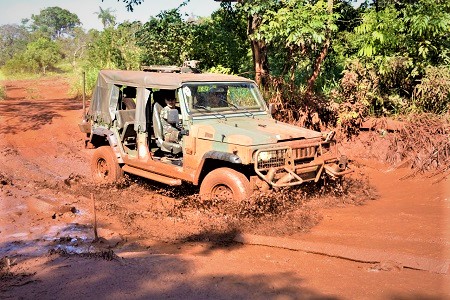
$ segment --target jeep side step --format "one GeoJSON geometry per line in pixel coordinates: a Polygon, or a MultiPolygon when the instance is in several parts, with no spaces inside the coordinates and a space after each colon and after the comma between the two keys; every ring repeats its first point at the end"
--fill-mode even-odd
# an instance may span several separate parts
{"type": "Polygon", "coordinates": [[[137,168],[128,165],[124,165],[122,168],[124,172],[130,173],[139,176],[152,180],[166,184],[172,186],[178,186],[182,184],[182,181],[179,179],[177,179],[154,173],[137,168]]]}

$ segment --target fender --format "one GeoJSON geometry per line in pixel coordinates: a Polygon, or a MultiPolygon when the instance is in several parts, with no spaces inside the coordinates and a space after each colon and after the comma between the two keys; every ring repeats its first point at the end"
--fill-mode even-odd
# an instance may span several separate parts
{"type": "Polygon", "coordinates": [[[111,148],[115,154],[118,161],[118,163],[124,163],[118,144],[117,138],[114,133],[114,132],[106,128],[100,127],[98,127],[93,129],[91,138],[96,135],[99,136],[105,136],[108,141],[111,148]]]}
{"type": "Polygon", "coordinates": [[[193,179],[193,183],[194,185],[198,185],[201,173],[203,169],[205,163],[207,159],[210,159],[223,161],[234,164],[242,164],[242,162],[241,158],[237,155],[230,153],[219,151],[207,151],[203,156],[200,164],[193,179]]]}

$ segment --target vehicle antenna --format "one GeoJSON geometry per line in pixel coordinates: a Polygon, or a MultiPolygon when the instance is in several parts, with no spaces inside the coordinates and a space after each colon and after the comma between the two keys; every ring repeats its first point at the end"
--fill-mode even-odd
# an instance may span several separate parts
{"type": "Polygon", "coordinates": [[[83,100],[83,118],[85,121],[86,117],[86,73],[84,70],[82,73],[83,95],[82,94],[83,100]]]}

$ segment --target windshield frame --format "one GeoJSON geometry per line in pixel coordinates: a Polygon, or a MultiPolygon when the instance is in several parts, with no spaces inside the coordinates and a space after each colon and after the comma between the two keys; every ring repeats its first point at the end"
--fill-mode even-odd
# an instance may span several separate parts
{"type": "MultiPolygon", "coordinates": [[[[256,84],[252,82],[234,81],[214,81],[208,82],[184,82],[180,88],[183,99],[184,105],[188,114],[194,117],[217,117],[217,115],[227,116],[234,115],[267,115],[268,109],[266,104],[256,84]],[[222,107],[198,106],[198,108],[193,108],[194,97],[192,95],[192,87],[210,87],[210,89],[219,88],[217,89],[224,88],[228,96],[228,88],[240,86],[249,86],[246,88],[250,89],[250,94],[257,105],[249,106],[238,106],[234,103],[230,102],[228,97],[223,101],[224,105],[222,107]]],[[[210,94],[211,90],[206,93],[210,94]]]]}

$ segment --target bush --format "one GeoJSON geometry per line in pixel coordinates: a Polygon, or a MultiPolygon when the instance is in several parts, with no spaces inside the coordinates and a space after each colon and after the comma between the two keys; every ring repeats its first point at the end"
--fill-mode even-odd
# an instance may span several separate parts
{"type": "Polygon", "coordinates": [[[375,105],[379,100],[378,93],[379,87],[379,78],[373,70],[366,69],[359,61],[356,60],[349,63],[340,82],[340,86],[329,94],[330,100],[339,104],[338,113],[338,119],[337,123],[340,128],[347,137],[351,136],[358,133],[359,126],[364,118],[372,112],[373,114],[375,105]]]}
{"type": "Polygon", "coordinates": [[[6,90],[4,86],[2,85],[0,85],[0,100],[4,100],[6,97],[6,90]]]}
{"type": "Polygon", "coordinates": [[[431,67],[426,68],[425,74],[420,83],[415,88],[413,94],[413,110],[438,114],[444,114],[449,112],[450,104],[450,68],[445,66],[435,67],[429,66],[431,67]]]}
{"type": "Polygon", "coordinates": [[[325,97],[321,95],[306,95],[306,90],[304,86],[300,85],[298,86],[291,83],[287,83],[282,77],[273,77],[268,78],[267,88],[263,91],[265,100],[266,99],[277,108],[274,116],[277,120],[320,131],[330,127],[334,127],[336,123],[336,107],[325,97]]]}
{"type": "Polygon", "coordinates": [[[54,67],[55,64],[60,61],[62,57],[58,45],[56,42],[43,38],[39,38],[39,39],[27,45],[27,49],[23,52],[15,54],[13,58],[7,61],[5,65],[4,70],[7,74],[11,75],[19,73],[23,73],[30,72],[34,73],[41,72],[45,74],[48,69],[54,67]]]}
{"type": "MultiPolygon", "coordinates": [[[[86,74],[86,95],[88,98],[92,96],[93,90],[95,86],[99,70],[98,68],[92,67],[93,68],[88,68],[85,70],[86,74]]],[[[73,83],[70,89],[72,94],[77,98],[81,98],[83,93],[83,78],[82,71],[78,72],[76,72],[76,77],[70,82],[74,82],[73,83]]]]}
{"type": "Polygon", "coordinates": [[[38,70],[38,66],[32,62],[27,62],[25,57],[23,53],[19,53],[15,55],[14,56],[14,57],[7,61],[3,69],[5,74],[9,75],[9,76],[13,75],[26,73],[31,72],[35,72],[38,70]]]}
{"type": "Polygon", "coordinates": [[[207,70],[206,73],[210,73],[225,74],[232,74],[231,68],[227,68],[221,65],[217,65],[219,66],[214,66],[207,70]]]}

